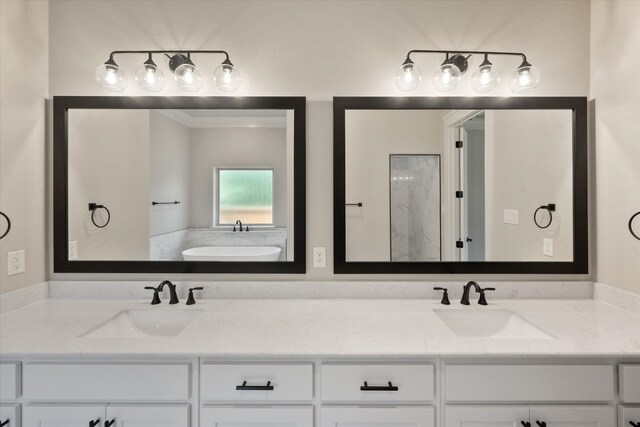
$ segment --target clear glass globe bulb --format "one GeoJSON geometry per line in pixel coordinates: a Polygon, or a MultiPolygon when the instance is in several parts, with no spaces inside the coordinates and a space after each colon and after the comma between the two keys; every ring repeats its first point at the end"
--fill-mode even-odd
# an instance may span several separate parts
{"type": "Polygon", "coordinates": [[[150,64],[143,64],[136,70],[135,79],[138,84],[142,89],[153,92],[158,92],[163,89],[165,82],[164,73],[154,65],[150,64]]]}
{"type": "Polygon", "coordinates": [[[103,64],[97,67],[95,76],[97,82],[103,89],[115,92],[121,92],[125,90],[128,84],[128,79],[126,74],[117,65],[103,64]]]}
{"type": "Polygon", "coordinates": [[[461,73],[458,67],[453,64],[449,63],[445,63],[440,66],[434,73],[433,78],[434,85],[437,91],[442,92],[448,92],[454,90],[457,86],[460,80],[461,73]]]}
{"type": "Polygon", "coordinates": [[[417,88],[417,87],[421,81],[422,75],[421,70],[414,64],[405,64],[396,70],[395,74],[394,81],[398,89],[402,91],[411,91],[417,88]]]}
{"type": "Polygon", "coordinates": [[[540,74],[536,68],[530,65],[526,65],[518,68],[512,75],[510,79],[510,87],[513,93],[520,94],[526,93],[536,88],[540,81],[540,74]]]}
{"type": "Polygon", "coordinates": [[[475,92],[482,93],[493,91],[497,87],[500,82],[501,78],[500,74],[496,67],[489,65],[482,65],[471,75],[471,84],[472,88],[475,92]]]}
{"type": "Polygon", "coordinates": [[[214,69],[214,81],[218,88],[220,90],[224,92],[235,92],[240,87],[241,83],[241,76],[239,72],[233,65],[227,64],[223,64],[214,69]]]}
{"type": "Polygon", "coordinates": [[[178,87],[182,90],[190,92],[197,92],[203,87],[203,80],[201,72],[194,66],[188,63],[184,63],[176,68],[174,72],[174,78],[178,87]]]}

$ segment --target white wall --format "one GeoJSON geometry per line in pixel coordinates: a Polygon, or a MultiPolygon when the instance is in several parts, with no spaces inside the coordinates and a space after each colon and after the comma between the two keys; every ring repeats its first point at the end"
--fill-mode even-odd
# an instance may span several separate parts
{"type": "MultiPolygon", "coordinates": [[[[229,50],[232,60],[243,73],[243,85],[236,95],[299,95],[308,97],[307,120],[307,254],[308,274],[296,278],[307,280],[331,280],[346,277],[332,275],[332,112],[331,97],[339,95],[367,96],[378,95],[402,96],[392,83],[392,76],[410,48],[506,49],[524,51],[541,72],[543,80],[534,95],[587,96],[589,88],[589,37],[590,15],[589,3],[581,0],[552,2],[546,1],[413,1],[202,1],[134,2],[57,0],[50,5],[51,95],[109,95],[94,84],[95,67],[106,60],[110,51],[115,49],[186,48],[223,48],[229,50]],[[328,268],[311,268],[311,248],[315,246],[327,246],[328,268]]],[[[415,57],[427,80],[412,95],[436,95],[427,78],[442,58],[415,57]]],[[[517,59],[497,59],[493,62],[502,68],[505,80],[517,63],[517,59]]],[[[118,62],[132,74],[143,58],[123,58],[118,62]]],[[[460,88],[449,94],[456,96],[474,96],[466,77],[460,88]]],[[[206,279],[256,279],[253,275],[207,276],[206,279]]],[[[208,81],[200,95],[220,95],[208,81]]],[[[218,60],[193,57],[211,70],[218,60]]],[[[390,279],[384,275],[351,276],[347,279],[390,279]]],[[[169,81],[163,95],[181,95],[169,81]]],[[[132,85],[123,95],[142,95],[142,91],[132,85]]],[[[54,275],[58,278],[110,277],[82,275],[54,275]]],[[[469,276],[430,276],[429,279],[461,279],[469,276]]],[[[509,95],[505,82],[494,95],[509,95]]],[[[402,276],[403,280],[423,279],[427,276],[402,276]]],[[[273,280],[292,276],[268,276],[273,280]]],[[[548,279],[559,276],[527,276],[548,279]]],[[[134,277],[162,277],[166,274],[134,277]]],[[[493,276],[506,280],[511,276],[493,276]]]]}
{"type": "Polygon", "coordinates": [[[286,128],[195,128],[191,129],[190,151],[191,155],[190,167],[191,177],[191,227],[212,227],[213,223],[214,167],[239,167],[274,168],[274,226],[287,227],[287,170],[287,145],[286,128]]]}
{"type": "MultiPolygon", "coordinates": [[[[595,107],[592,125],[595,129],[596,219],[597,227],[596,240],[596,281],[640,294],[640,241],[634,239],[629,232],[627,226],[630,217],[640,209],[640,87],[637,74],[640,67],[638,52],[640,45],[640,1],[592,1],[591,36],[591,80],[592,114],[595,107]]],[[[640,230],[640,219],[635,224],[635,230],[640,230]]]]}
{"type": "Polygon", "coordinates": [[[149,133],[150,137],[149,150],[150,165],[149,192],[149,200],[158,202],[179,201],[179,204],[149,206],[149,236],[153,236],[189,228],[190,212],[190,129],[182,124],[152,109],[149,113],[149,133]]]}
{"type": "Polygon", "coordinates": [[[443,137],[441,111],[397,110],[352,110],[347,112],[345,123],[346,157],[346,203],[363,203],[363,207],[351,207],[346,209],[346,261],[390,261],[390,189],[389,158],[390,154],[427,154],[442,155],[443,137]]]}
{"type": "MultiPolygon", "coordinates": [[[[487,111],[487,121],[492,120],[493,138],[493,170],[492,187],[493,200],[491,234],[491,254],[494,261],[528,260],[533,261],[573,261],[573,207],[572,170],[570,166],[572,161],[572,111],[534,111],[530,110],[512,111],[487,111]],[[533,222],[533,214],[536,208],[555,202],[557,211],[553,213],[553,223],[545,230],[538,229],[533,222]],[[519,210],[519,224],[504,224],[503,212],[505,208],[519,210]],[[543,255],[543,238],[554,239],[554,254],[552,258],[543,255]]],[[[544,224],[547,217],[545,212],[539,213],[539,222],[544,224]]]]}
{"type": "MultiPolygon", "coordinates": [[[[46,159],[45,132],[47,124],[45,110],[45,102],[49,89],[49,66],[48,1],[4,0],[0,2],[0,210],[9,216],[12,222],[10,234],[0,241],[0,294],[47,280],[47,249],[45,228],[47,223],[46,194],[46,159]],[[25,250],[26,270],[24,274],[7,277],[7,252],[25,250]]],[[[0,220],[0,234],[6,230],[5,220],[0,220]]]]}
{"type": "MultiPolygon", "coordinates": [[[[149,174],[149,112],[145,110],[124,111],[120,110],[70,110],[68,123],[69,179],[69,241],[77,241],[78,260],[149,260],[149,174]],[[111,217],[110,222],[103,228],[97,228],[91,220],[91,213],[88,209],[88,203],[96,203],[108,207],[111,217]]],[[[95,216],[97,224],[102,225],[109,218],[103,210],[98,210],[95,216]]]]}

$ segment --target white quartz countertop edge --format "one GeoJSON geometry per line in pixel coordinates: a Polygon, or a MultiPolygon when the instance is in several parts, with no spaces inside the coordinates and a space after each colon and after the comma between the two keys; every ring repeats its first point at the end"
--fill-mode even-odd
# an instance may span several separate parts
{"type": "Polygon", "coordinates": [[[319,300],[315,299],[203,300],[192,306],[166,304],[151,307],[148,300],[57,300],[49,299],[23,307],[0,316],[0,358],[48,356],[174,356],[272,358],[389,357],[400,358],[433,357],[499,357],[503,356],[612,357],[640,357],[640,316],[594,300],[494,300],[485,308],[476,304],[466,307],[453,300],[451,306],[442,306],[438,300],[414,299],[410,300],[346,299],[319,300]],[[483,310],[506,309],[513,311],[534,325],[556,337],[552,339],[519,339],[463,338],[454,334],[433,311],[442,308],[458,310],[483,310]],[[122,311],[131,309],[198,310],[202,312],[176,337],[128,339],[79,338],[82,334],[112,318],[122,311]]]}

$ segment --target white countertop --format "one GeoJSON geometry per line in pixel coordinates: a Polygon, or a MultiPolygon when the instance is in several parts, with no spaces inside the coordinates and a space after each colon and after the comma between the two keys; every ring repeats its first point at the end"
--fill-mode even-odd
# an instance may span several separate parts
{"type": "Polygon", "coordinates": [[[493,300],[487,308],[476,305],[465,307],[452,300],[452,306],[442,306],[435,300],[302,299],[254,300],[249,299],[203,300],[192,306],[163,304],[151,307],[148,300],[106,300],[100,301],[47,299],[0,316],[0,354],[2,358],[22,356],[133,355],[167,355],[273,357],[423,356],[640,356],[640,316],[594,300],[493,300]],[[81,334],[113,317],[122,310],[138,308],[153,308],[203,310],[201,314],[178,335],[171,338],[114,339],[77,338],[81,334]],[[529,340],[523,339],[460,338],[451,331],[432,310],[441,308],[476,310],[509,309],[558,338],[529,340]]]}

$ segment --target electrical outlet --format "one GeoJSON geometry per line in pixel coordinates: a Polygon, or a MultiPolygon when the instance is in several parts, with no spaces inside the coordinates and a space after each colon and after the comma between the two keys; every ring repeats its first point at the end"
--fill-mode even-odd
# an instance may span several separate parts
{"type": "Polygon", "coordinates": [[[324,247],[314,247],[313,250],[313,266],[317,268],[322,268],[326,267],[326,248],[324,247]]]}
{"type": "Polygon", "coordinates": [[[24,249],[19,251],[9,252],[8,255],[7,265],[8,267],[8,276],[23,273],[25,272],[25,253],[24,249]]]}
{"type": "Polygon", "coordinates": [[[544,256],[553,257],[554,247],[554,240],[550,238],[543,238],[543,254],[544,256]]]}
{"type": "Polygon", "coordinates": [[[77,246],[77,241],[71,241],[69,242],[68,251],[68,259],[71,260],[77,260],[78,255],[77,246]]]}
{"type": "Polygon", "coordinates": [[[504,223],[508,224],[517,225],[519,222],[519,212],[518,210],[508,209],[504,209],[503,213],[504,223]]]}

